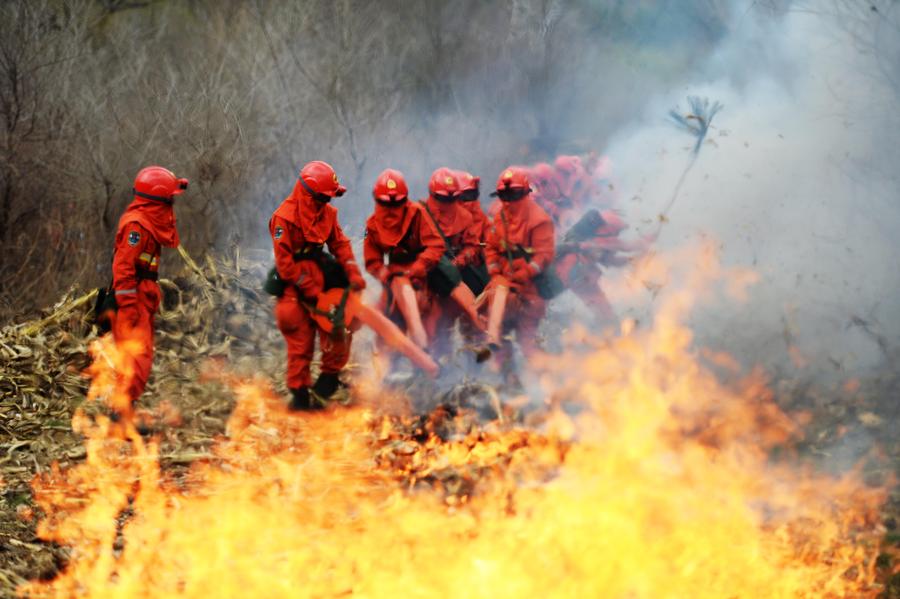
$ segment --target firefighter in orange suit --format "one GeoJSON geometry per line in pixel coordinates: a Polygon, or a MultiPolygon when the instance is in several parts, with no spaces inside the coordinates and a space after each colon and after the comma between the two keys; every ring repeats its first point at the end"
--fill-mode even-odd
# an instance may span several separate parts
{"type": "Polygon", "coordinates": [[[374,212],[367,220],[364,247],[365,269],[381,283],[384,290],[380,304],[384,313],[396,323],[406,325],[391,292],[391,282],[395,276],[407,276],[415,289],[415,304],[422,319],[426,320],[435,307],[435,297],[426,284],[427,274],[437,265],[445,251],[445,245],[421,204],[409,201],[407,184],[401,172],[393,169],[386,169],[377,178],[373,188],[374,212]]]}
{"type": "MultiPolygon", "coordinates": [[[[445,255],[458,270],[462,271],[480,259],[479,240],[472,213],[458,202],[460,190],[456,172],[442,166],[433,172],[429,181],[429,197],[421,203],[432,223],[445,244],[445,255]]],[[[450,352],[453,328],[455,323],[464,314],[458,303],[450,296],[438,294],[435,300],[436,306],[427,328],[433,340],[431,346],[433,355],[437,357],[446,355],[450,352]]]]}
{"type": "Polygon", "coordinates": [[[114,249],[112,287],[117,307],[112,326],[113,335],[118,347],[130,347],[126,352],[127,368],[132,375],[126,391],[131,405],[118,410],[117,416],[132,415],[134,405],[145,389],[151,369],[154,349],[154,320],[161,301],[161,292],[157,281],[160,255],[162,246],[173,248],[180,245],[173,206],[176,197],[188,189],[187,179],[177,177],[169,170],[159,166],[150,166],[141,170],[134,181],[133,192],[134,198],[119,220],[114,249]]]}
{"type": "MultiPolygon", "coordinates": [[[[552,219],[532,198],[527,171],[520,167],[509,167],[500,174],[494,194],[500,201],[501,207],[493,217],[492,226],[487,238],[486,259],[491,281],[488,286],[489,298],[493,304],[498,285],[509,286],[509,294],[503,320],[503,332],[515,331],[517,340],[527,359],[537,350],[537,330],[546,310],[546,303],[539,293],[534,279],[553,263],[555,248],[555,233],[552,219]]],[[[508,362],[509,356],[508,342],[503,334],[504,349],[500,357],[508,362]]]]}
{"type": "Polygon", "coordinates": [[[333,168],[324,161],[312,161],[302,168],[292,192],[272,215],[269,226],[273,242],[277,274],[286,286],[275,307],[276,322],[287,343],[287,383],[292,395],[289,407],[293,410],[318,409],[341,385],[338,374],[348,361],[352,337],[348,331],[343,336],[327,334],[311,317],[310,310],[318,295],[329,288],[348,286],[355,290],[363,289],[366,283],[355,261],[350,242],[339,225],[337,209],[330,205],[331,199],[344,195],[346,188],[340,184],[333,168]],[[317,332],[319,337],[321,355],[321,373],[312,386],[310,369],[317,332]]]}

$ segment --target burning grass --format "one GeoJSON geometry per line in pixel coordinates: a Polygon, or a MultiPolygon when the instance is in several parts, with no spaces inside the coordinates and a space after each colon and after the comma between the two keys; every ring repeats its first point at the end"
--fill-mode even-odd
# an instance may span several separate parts
{"type": "MultiPolygon", "coordinates": [[[[884,485],[866,485],[859,470],[828,477],[792,454],[810,421],[781,411],[758,374],[724,386],[692,349],[690,332],[677,323],[691,301],[679,296],[648,330],[626,328],[618,338],[582,343],[563,356],[549,357],[538,369],[543,401],[525,413],[467,405],[470,393],[451,394],[427,415],[394,410],[402,391],[390,397],[370,381],[362,381],[355,405],[302,416],[287,413],[270,380],[280,371],[279,353],[241,338],[228,342],[236,367],[200,377],[200,363],[157,361],[158,382],[153,394],[179,407],[185,424],[162,428],[159,439],[122,441],[108,437],[109,422],[99,410],[78,409],[72,428],[84,437],[87,459],[74,467],[43,469],[34,483],[39,538],[70,548],[65,569],[51,581],[29,583],[20,590],[32,596],[394,596],[813,597],[876,596],[893,568],[888,553],[879,558],[884,485]],[[241,373],[241,352],[269,352],[255,377],[241,373]],[[209,421],[228,413],[227,426],[209,426],[209,421]],[[164,459],[180,452],[192,454],[189,460],[164,459]],[[183,377],[167,383],[168,367],[183,377]],[[189,443],[206,432],[202,445],[189,443]]],[[[217,331],[200,325],[205,341],[161,334],[170,356],[223,343],[217,331]]],[[[230,318],[221,308],[228,286],[209,280],[194,294],[210,302],[209,322],[230,318]]],[[[268,308],[246,291],[236,291],[249,315],[268,308]]],[[[94,361],[95,383],[100,386],[108,360],[94,361]]],[[[99,341],[94,352],[113,351],[99,341]]]]}

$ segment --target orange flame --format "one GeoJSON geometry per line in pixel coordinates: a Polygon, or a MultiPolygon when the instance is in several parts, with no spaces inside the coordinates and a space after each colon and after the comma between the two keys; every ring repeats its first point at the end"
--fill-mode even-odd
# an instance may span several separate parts
{"type": "MultiPolygon", "coordinates": [[[[799,434],[801,423],[778,409],[758,372],[733,387],[721,384],[691,348],[691,332],[677,323],[694,301],[690,293],[677,292],[664,305],[652,330],[626,326],[623,335],[546,360],[538,367],[549,407],[531,427],[495,423],[466,429],[455,437],[442,439],[433,422],[423,428],[421,441],[399,432],[404,419],[360,407],[299,416],[286,413],[281,400],[256,381],[235,382],[237,404],[228,425],[228,435],[213,448],[216,459],[194,467],[185,482],[159,472],[156,444],[109,439],[108,421],[77,414],[73,425],[87,437],[87,462],[62,473],[57,469],[34,482],[35,499],[46,514],[38,535],[73,547],[69,565],[55,580],[30,583],[19,591],[33,597],[404,596],[524,597],[832,597],[876,595],[871,527],[886,493],[864,486],[855,471],[835,480],[796,463],[770,461],[768,452],[799,434]]],[[[729,274],[711,257],[697,287],[729,274]]],[[[107,361],[95,360],[94,386],[108,381],[107,361]]]]}

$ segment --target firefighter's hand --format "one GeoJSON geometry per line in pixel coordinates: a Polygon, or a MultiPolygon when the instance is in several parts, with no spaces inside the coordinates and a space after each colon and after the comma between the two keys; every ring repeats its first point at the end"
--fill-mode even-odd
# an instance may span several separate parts
{"type": "Polygon", "coordinates": [[[323,286],[320,284],[311,282],[311,283],[300,288],[301,293],[306,299],[310,299],[314,300],[318,298],[323,292],[323,286]]]}
{"type": "Polygon", "coordinates": [[[527,261],[523,258],[515,258],[513,262],[504,268],[503,276],[513,283],[520,284],[526,284],[534,276],[534,272],[527,261]]]}
{"type": "Polygon", "coordinates": [[[511,273],[510,280],[514,283],[523,285],[529,282],[533,278],[534,272],[527,264],[523,267],[517,268],[511,273]]]}
{"type": "Polygon", "coordinates": [[[351,270],[348,274],[348,278],[351,289],[355,291],[360,291],[366,288],[366,283],[364,278],[358,270],[351,270]]]}
{"type": "Polygon", "coordinates": [[[295,283],[301,295],[306,298],[315,298],[323,292],[324,280],[321,269],[313,260],[304,260],[299,263],[300,274],[295,283]]]}
{"type": "Polygon", "coordinates": [[[382,286],[388,286],[390,282],[390,273],[389,269],[385,266],[380,266],[382,267],[373,273],[371,269],[369,272],[380,282],[382,286]]]}
{"type": "Polygon", "coordinates": [[[407,275],[412,279],[417,279],[421,280],[425,278],[427,273],[425,266],[420,261],[416,261],[418,262],[413,263],[407,271],[407,275]]]}
{"type": "Polygon", "coordinates": [[[521,271],[530,270],[528,261],[523,258],[515,258],[510,266],[509,270],[511,275],[517,272],[521,271]]]}

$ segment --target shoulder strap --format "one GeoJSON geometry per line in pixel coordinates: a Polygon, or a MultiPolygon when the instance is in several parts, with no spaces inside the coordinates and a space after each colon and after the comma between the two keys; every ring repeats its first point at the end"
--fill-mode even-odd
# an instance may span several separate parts
{"type": "Polygon", "coordinates": [[[501,207],[499,212],[504,229],[504,242],[506,247],[506,251],[508,263],[510,268],[512,268],[513,259],[513,255],[508,238],[508,223],[505,215],[501,207]]]}
{"type": "Polygon", "coordinates": [[[434,216],[429,207],[426,201],[419,202],[424,208],[429,216],[437,231],[441,237],[444,242],[445,246],[445,253],[451,256],[451,257],[455,257],[449,240],[442,230],[437,220],[434,216]]]}

